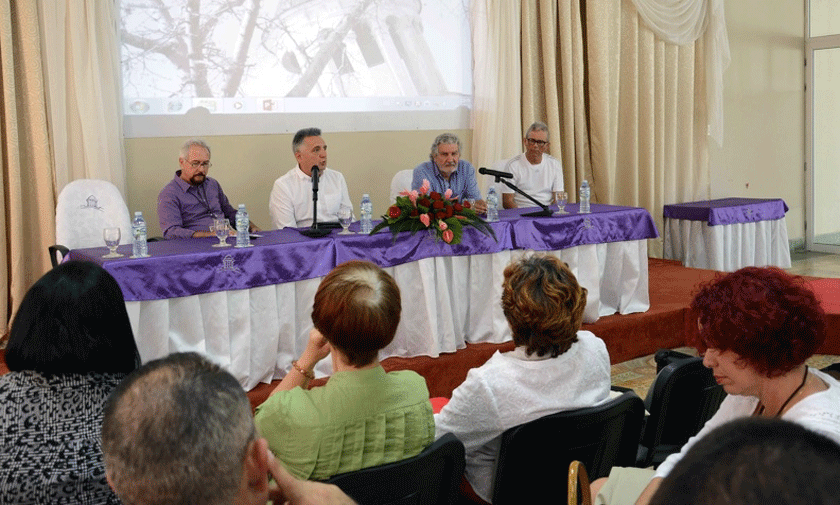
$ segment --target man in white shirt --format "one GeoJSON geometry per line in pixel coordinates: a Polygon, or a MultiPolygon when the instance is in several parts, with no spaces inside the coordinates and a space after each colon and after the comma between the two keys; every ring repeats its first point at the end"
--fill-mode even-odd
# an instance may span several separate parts
{"type": "Polygon", "coordinates": [[[318,198],[317,202],[318,222],[336,221],[339,208],[346,205],[352,209],[352,205],[344,176],[339,172],[327,168],[327,146],[321,136],[321,130],[317,128],[308,128],[297,131],[293,139],[292,146],[297,165],[275,181],[270,197],[269,208],[274,228],[295,227],[307,227],[313,223],[313,208],[312,167],[317,166],[319,170],[318,198]]]}
{"type": "MultiPolygon", "coordinates": [[[[495,164],[494,169],[499,171],[510,172],[514,176],[512,182],[520,189],[545,205],[553,203],[553,191],[562,191],[564,186],[562,166],[560,161],[547,153],[549,146],[547,125],[541,122],[535,122],[529,127],[523,140],[524,152],[510,159],[503,160],[495,164]]],[[[505,185],[499,184],[502,192],[503,208],[531,207],[535,206],[533,202],[505,185]]]]}

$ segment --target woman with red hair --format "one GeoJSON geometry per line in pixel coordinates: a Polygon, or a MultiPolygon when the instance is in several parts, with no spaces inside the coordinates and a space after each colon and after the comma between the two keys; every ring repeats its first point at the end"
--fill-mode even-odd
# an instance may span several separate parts
{"type": "Polygon", "coordinates": [[[820,433],[840,443],[840,382],[828,375],[808,367],[805,362],[821,345],[825,338],[825,321],[824,312],[817,298],[800,277],[793,276],[777,268],[748,267],[722,276],[701,287],[690,306],[690,326],[687,337],[704,357],[704,365],[712,370],[715,378],[728,394],[717,412],[704,426],[699,433],[685,444],[681,451],[668,457],[657,469],[652,478],[649,470],[635,469],[613,469],[608,480],[600,479],[592,484],[596,503],[648,503],[661,481],[691,447],[713,429],[731,420],[751,416],[787,419],[820,433]]]}

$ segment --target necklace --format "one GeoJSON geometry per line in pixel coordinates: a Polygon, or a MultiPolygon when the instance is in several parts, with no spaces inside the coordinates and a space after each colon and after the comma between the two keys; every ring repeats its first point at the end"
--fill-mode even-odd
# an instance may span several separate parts
{"type": "MultiPolygon", "coordinates": [[[[785,401],[780,408],[777,413],[773,416],[774,418],[779,417],[784,410],[796,394],[800,392],[804,386],[807,380],[808,374],[808,367],[806,364],[805,371],[802,381],[800,384],[785,401]]],[[[761,403],[759,409],[756,415],[760,415],[764,413],[765,407],[761,403]]]]}

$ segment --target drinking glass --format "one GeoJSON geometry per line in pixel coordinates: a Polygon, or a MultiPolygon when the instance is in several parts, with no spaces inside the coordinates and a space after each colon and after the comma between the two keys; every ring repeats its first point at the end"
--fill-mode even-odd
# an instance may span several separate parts
{"type": "Polygon", "coordinates": [[[564,208],[567,203],[568,195],[566,191],[555,191],[554,194],[555,203],[557,204],[558,210],[553,215],[558,215],[567,214],[564,208]]]}
{"type": "Polygon", "coordinates": [[[343,204],[339,209],[337,213],[338,220],[344,230],[338,234],[342,235],[347,234],[352,234],[355,232],[350,232],[348,229],[352,221],[352,208],[343,204]]]}
{"type": "Polygon", "coordinates": [[[214,232],[216,236],[219,240],[219,244],[214,244],[213,247],[228,247],[231,245],[226,242],[226,240],[229,235],[229,223],[227,219],[223,218],[224,219],[214,219],[214,223],[212,227],[214,232]]]}
{"type": "Polygon", "coordinates": [[[107,247],[108,247],[110,252],[102,257],[105,258],[114,258],[123,257],[123,255],[116,252],[120,242],[121,236],[121,231],[119,227],[107,227],[103,229],[103,238],[107,247]]]}

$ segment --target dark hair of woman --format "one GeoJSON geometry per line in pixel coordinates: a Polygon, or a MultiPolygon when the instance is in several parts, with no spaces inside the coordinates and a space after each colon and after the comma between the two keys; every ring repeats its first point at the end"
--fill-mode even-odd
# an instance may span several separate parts
{"type": "Polygon", "coordinates": [[[330,345],[345,354],[350,365],[364,366],[377,359],[378,351],[391,343],[395,335],[401,313],[401,300],[399,288],[393,278],[377,265],[364,261],[348,261],[334,268],[322,281],[315,295],[312,316],[314,327],[326,338],[330,345]]]}
{"type": "Polygon", "coordinates": [[[45,374],[102,372],[107,373],[130,372],[139,366],[140,360],[121,290],[114,278],[98,265],[86,262],[68,261],[52,269],[39,279],[26,293],[13,322],[6,351],[6,362],[11,371],[33,370],[45,374]]]}
{"type": "Polygon", "coordinates": [[[558,356],[566,352],[577,339],[577,332],[580,328],[587,297],[587,290],[579,285],[577,280],[566,264],[554,256],[535,254],[511,263],[504,271],[502,306],[512,332],[514,343],[518,346],[526,346],[527,354],[558,356]]]}

